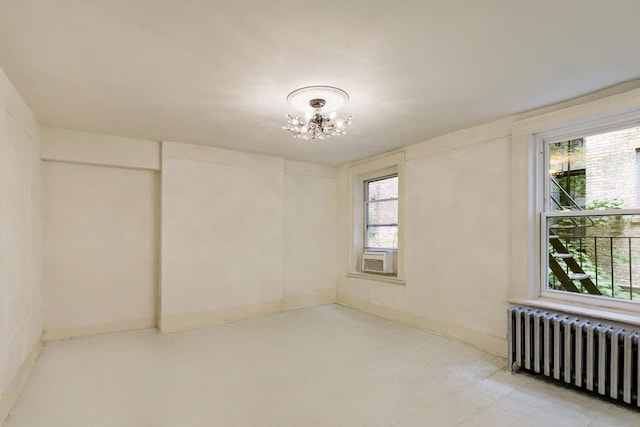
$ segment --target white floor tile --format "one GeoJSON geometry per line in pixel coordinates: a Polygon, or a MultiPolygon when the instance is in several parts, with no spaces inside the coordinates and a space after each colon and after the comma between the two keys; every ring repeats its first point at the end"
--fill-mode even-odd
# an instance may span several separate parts
{"type": "Polygon", "coordinates": [[[47,344],[25,388],[4,427],[69,427],[284,426],[608,426],[640,425],[640,414],[635,411],[522,374],[513,375],[505,371],[506,360],[427,332],[339,306],[322,306],[173,334],[146,331],[112,334],[47,344]]]}

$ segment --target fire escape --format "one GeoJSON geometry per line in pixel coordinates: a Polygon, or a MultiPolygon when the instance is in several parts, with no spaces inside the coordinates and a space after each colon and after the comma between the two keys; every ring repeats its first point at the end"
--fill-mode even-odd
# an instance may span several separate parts
{"type": "MultiPolygon", "coordinates": [[[[595,225],[591,217],[583,217],[579,219],[569,217],[560,219],[549,225],[549,232],[548,236],[550,245],[553,250],[549,252],[549,268],[558,280],[565,291],[580,293],[585,289],[589,294],[598,295],[602,294],[591,279],[591,274],[585,272],[582,267],[568,247],[562,240],[566,237],[573,238],[580,235],[584,235],[584,230],[595,225]]],[[[569,206],[561,204],[560,200],[551,193],[550,200],[557,209],[562,210],[566,209],[583,211],[584,210],[552,176],[549,181],[558,194],[562,194],[565,200],[569,201],[569,206]]]]}

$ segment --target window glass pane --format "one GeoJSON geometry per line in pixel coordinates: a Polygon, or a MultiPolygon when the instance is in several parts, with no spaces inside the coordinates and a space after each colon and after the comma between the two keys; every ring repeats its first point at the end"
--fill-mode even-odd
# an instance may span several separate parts
{"type": "Polygon", "coordinates": [[[394,198],[398,198],[398,177],[396,176],[380,180],[372,181],[367,182],[367,194],[368,200],[381,200],[394,198]]]}
{"type": "Polygon", "coordinates": [[[633,228],[634,214],[623,215],[558,217],[547,217],[548,238],[547,289],[606,297],[625,300],[640,301],[640,268],[636,268],[640,263],[640,233],[633,228]]]}
{"type": "Polygon", "coordinates": [[[377,227],[368,227],[366,235],[366,246],[370,248],[397,248],[398,232],[397,226],[381,226],[377,227]]]}
{"type": "Polygon", "coordinates": [[[549,158],[548,168],[550,175],[549,180],[548,211],[636,208],[640,206],[638,183],[639,183],[640,158],[636,151],[640,146],[640,127],[635,127],[549,144],[548,148],[549,158]]]}
{"type": "Polygon", "coordinates": [[[367,212],[367,224],[371,225],[386,224],[397,224],[398,220],[398,204],[397,200],[387,201],[369,202],[367,212]]]}
{"type": "Polygon", "coordinates": [[[576,139],[555,143],[549,145],[549,172],[550,170],[549,200],[550,210],[581,210],[585,208],[586,188],[585,174],[586,166],[585,162],[586,148],[584,138],[576,139]]]}

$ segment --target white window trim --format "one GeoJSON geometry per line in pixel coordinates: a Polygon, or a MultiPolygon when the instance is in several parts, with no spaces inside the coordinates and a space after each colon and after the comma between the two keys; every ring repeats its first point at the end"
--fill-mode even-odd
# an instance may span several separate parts
{"type": "Polygon", "coordinates": [[[404,255],[406,222],[405,217],[405,172],[404,167],[405,152],[400,152],[353,165],[349,170],[349,186],[350,214],[349,231],[350,239],[348,276],[367,278],[373,280],[397,284],[404,284],[404,255]],[[396,254],[396,276],[384,276],[373,273],[366,273],[361,271],[358,261],[364,248],[364,181],[378,177],[397,173],[398,177],[398,246],[396,254]]]}
{"type": "Polygon", "coordinates": [[[604,318],[607,313],[615,317],[621,315],[640,324],[640,305],[627,301],[607,299],[563,292],[541,291],[542,283],[541,214],[543,210],[544,184],[539,175],[544,172],[545,164],[541,141],[545,140],[551,142],[562,140],[577,134],[586,135],[605,132],[612,129],[640,123],[640,89],[634,89],[624,93],[522,120],[514,124],[512,134],[512,192],[513,208],[511,220],[512,230],[511,275],[510,303],[523,303],[545,307],[553,306],[570,310],[574,312],[600,312],[604,318]]]}

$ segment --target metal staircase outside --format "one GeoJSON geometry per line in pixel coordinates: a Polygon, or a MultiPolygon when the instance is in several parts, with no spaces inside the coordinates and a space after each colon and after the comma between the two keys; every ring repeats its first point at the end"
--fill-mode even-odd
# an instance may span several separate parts
{"type": "MultiPolygon", "coordinates": [[[[549,253],[549,268],[560,282],[563,289],[570,292],[582,293],[582,289],[586,290],[589,294],[598,295],[603,295],[591,279],[591,275],[585,272],[569,250],[561,241],[561,237],[570,233],[573,235],[579,230],[596,225],[590,217],[584,217],[585,221],[578,221],[574,218],[569,217],[564,219],[564,223],[553,224],[549,225],[549,242],[554,251],[549,253]],[[576,285],[576,281],[580,283],[581,289],[576,285]]],[[[557,198],[550,194],[550,199],[557,209],[562,210],[584,210],[565,190],[552,176],[550,179],[551,185],[556,187],[557,191],[563,194],[566,200],[570,202],[569,206],[561,204],[557,198]]]]}

